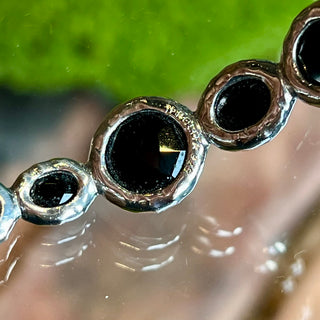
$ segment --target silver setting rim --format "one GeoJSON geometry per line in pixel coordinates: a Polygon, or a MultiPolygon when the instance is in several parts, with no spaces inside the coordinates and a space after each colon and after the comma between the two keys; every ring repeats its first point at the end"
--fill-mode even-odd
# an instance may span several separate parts
{"type": "Polygon", "coordinates": [[[264,144],[274,138],[286,124],[291,111],[296,101],[293,90],[283,82],[280,76],[277,64],[268,61],[248,60],[244,60],[228,66],[212,79],[200,99],[196,113],[199,121],[207,135],[208,141],[220,148],[228,150],[235,150],[252,149],[264,144]],[[235,131],[229,131],[220,127],[215,119],[214,104],[221,91],[225,89],[233,79],[240,76],[259,78],[266,84],[270,91],[271,95],[271,102],[270,107],[265,116],[255,124],[244,129],[235,131]]]}
{"type": "Polygon", "coordinates": [[[8,189],[0,183],[0,201],[1,205],[0,218],[0,243],[8,239],[9,235],[18,219],[21,217],[21,212],[19,204],[17,199],[13,193],[8,189]]]}
{"type": "Polygon", "coordinates": [[[296,51],[298,42],[299,42],[300,38],[306,29],[308,24],[316,20],[320,20],[320,2],[318,1],[302,11],[294,20],[284,41],[280,64],[280,68],[286,81],[293,87],[299,97],[303,100],[309,103],[319,105],[320,103],[320,87],[310,83],[304,79],[298,68],[296,51]]]}
{"type": "Polygon", "coordinates": [[[208,144],[203,134],[199,124],[190,110],[184,106],[172,100],[155,97],[140,97],[120,105],[112,110],[107,116],[95,134],[92,142],[90,156],[88,164],[91,168],[94,178],[98,181],[100,193],[103,193],[108,200],[122,208],[135,212],[141,212],[152,211],[161,212],[183,200],[193,189],[198,179],[203,167],[207,151],[208,144]],[[162,112],[177,121],[185,132],[188,145],[188,149],[184,166],[174,181],[168,186],[149,194],[144,194],[134,193],[120,186],[111,176],[107,168],[105,158],[105,151],[110,137],[116,128],[131,115],[142,110],[154,110],[162,112]]]}
{"type": "Polygon", "coordinates": [[[36,164],[21,174],[17,179],[12,187],[12,188],[17,195],[22,211],[22,217],[23,219],[36,224],[53,225],[62,224],[75,219],[84,214],[97,195],[97,189],[94,181],[88,169],[83,165],[69,159],[53,159],[51,160],[36,164]],[[70,202],[54,207],[48,208],[39,206],[34,203],[30,195],[30,191],[36,180],[57,171],[65,171],[74,175],[78,182],[78,192],[70,202]]]}

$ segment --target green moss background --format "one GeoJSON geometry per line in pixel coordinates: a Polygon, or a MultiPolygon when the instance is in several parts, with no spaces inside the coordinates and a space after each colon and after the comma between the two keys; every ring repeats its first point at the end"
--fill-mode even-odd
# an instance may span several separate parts
{"type": "Polygon", "coordinates": [[[252,58],[263,58],[273,60],[278,60],[283,40],[292,20],[311,1],[299,0],[209,0],[188,1],[184,0],[117,0],[50,0],[6,0],[0,2],[0,84],[17,90],[28,91],[53,91],[74,88],[102,88],[118,99],[127,99],[140,95],[158,95],[176,98],[180,95],[199,95],[209,80],[226,65],[241,59],[252,58]]]}

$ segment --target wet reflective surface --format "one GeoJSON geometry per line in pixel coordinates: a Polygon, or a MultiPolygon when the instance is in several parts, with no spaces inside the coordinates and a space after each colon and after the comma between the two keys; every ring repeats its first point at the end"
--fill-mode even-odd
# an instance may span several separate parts
{"type": "MultiPolygon", "coordinates": [[[[298,103],[287,126],[273,142],[251,151],[236,153],[211,148],[206,161],[204,171],[195,190],[179,205],[160,214],[134,214],[124,211],[99,197],[85,215],[79,219],[61,226],[45,227],[32,225],[20,220],[8,240],[0,246],[0,306],[2,314],[6,319],[85,319],[160,319],[202,320],[209,319],[294,319],[318,319],[320,315],[318,300],[320,293],[317,277],[320,264],[318,249],[320,241],[319,188],[320,175],[319,164],[320,148],[319,109],[298,103]]],[[[29,143],[29,147],[38,149],[37,155],[32,153],[2,163],[1,180],[5,185],[10,185],[19,173],[34,163],[57,156],[66,156],[80,161],[87,156],[83,151],[105,112],[97,105],[83,101],[78,105],[62,113],[59,126],[29,143]],[[77,136],[80,129],[82,133],[87,128],[86,136],[77,136]],[[54,131],[64,129],[61,136],[54,131]],[[64,144],[66,134],[71,138],[64,144]]]]}

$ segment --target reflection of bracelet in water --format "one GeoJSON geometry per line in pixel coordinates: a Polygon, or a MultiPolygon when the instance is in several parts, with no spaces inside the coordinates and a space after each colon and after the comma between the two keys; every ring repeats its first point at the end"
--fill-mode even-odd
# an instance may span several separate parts
{"type": "Polygon", "coordinates": [[[5,240],[19,217],[37,224],[60,224],[76,219],[85,212],[98,194],[104,194],[107,199],[125,209],[138,212],[147,211],[162,211],[180,202],[192,191],[201,173],[209,143],[228,150],[241,150],[255,148],[271,140],[283,128],[298,97],[312,104],[320,104],[320,67],[317,45],[314,40],[320,32],[320,2],[318,1],[307,8],[295,19],[284,43],[280,64],[265,61],[251,60],[238,62],[227,67],[211,81],[204,92],[194,113],[184,106],[169,99],[153,97],[140,97],[118,106],[108,115],[97,131],[92,142],[89,160],[86,164],[80,164],[72,160],[64,159],[55,159],[35,165],[20,175],[10,190],[0,184],[0,241],[5,240]]]}

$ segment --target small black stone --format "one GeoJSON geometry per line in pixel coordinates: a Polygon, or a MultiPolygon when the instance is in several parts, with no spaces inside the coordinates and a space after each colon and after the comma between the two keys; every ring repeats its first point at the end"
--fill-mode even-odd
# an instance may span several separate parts
{"type": "Polygon", "coordinates": [[[107,168],[112,178],[124,188],[132,192],[143,194],[150,193],[170,185],[180,172],[184,165],[188,147],[186,136],[182,128],[176,120],[160,111],[152,110],[144,110],[133,114],[119,125],[117,129],[113,132],[108,142],[105,155],[107,168]]]}
{"type": "Polygon", "coordinates": [[[79,187],[78,182],[74,175],[69,172],[65,171],[55,171],[47,175],[36,180],[32,187],[30,191],[30,195],[34,203],[39,206],[49,208],[59,206],[67,203],[71,201],[76,195],[78,191],[79,187]]]}
{"type": "Polygon", "coordinates": [[[242,130],[255,124],[263,118],[269,110],[271,102],[271,94],[268,87],[260,78],[239,76],[233,79],[231,84],[228,84],[219,94],[214,105],[215,118],[218,125],[223,129],[229,131],[237,131],[242,130]]]}
{"type": "Polygon", "coordinates": [[[305,29],[301,35],[297,43],[296,60],[298,68],[302,76],[310,83],[316,86],[320,86],[320,48],[319,44],[320,34],[320,20],[318,19],[308,23],[305,29]]]}

